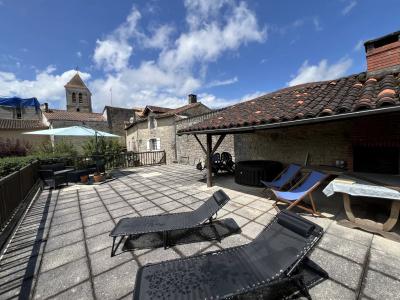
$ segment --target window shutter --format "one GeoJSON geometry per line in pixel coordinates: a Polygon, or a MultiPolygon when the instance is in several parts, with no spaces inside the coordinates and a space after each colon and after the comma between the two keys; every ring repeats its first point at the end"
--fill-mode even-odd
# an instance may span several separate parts
{"type": "Polygon", "coordinates": [[[156,141],[156,150],[160,150],[160,138],[157,138],[156,141]]]}
{"type": "Polygon", "coordinates": [[[147,143],[147,150],[150,150],[150,140],[148,140],[147,143]]]}

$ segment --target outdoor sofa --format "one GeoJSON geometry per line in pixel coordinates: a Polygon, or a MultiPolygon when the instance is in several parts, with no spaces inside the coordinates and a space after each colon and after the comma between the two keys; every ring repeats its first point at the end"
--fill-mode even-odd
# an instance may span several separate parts
{"type": "Polygon", "coordinates": [[[40,177],[45,183],[47,185],[51,188],[55,188],[54,189],[58,186],[62,184],[67,184],[68,186],[68,173],[74,170],[73,168],[65,166],[65,164],[63,163],[55,163],[51,164],[44,164],[40,166],[38,171],[40,177]]]}
{"type": "Polygon", "coordinates": [[[328,274],[305,256],[314,247],[323,234],[323,229],[319,226],[292,212],[285,210],[279,213],[253,241],[248,244],[195,256],[146,265],[139,268],[137,273],[133,299],[224,299],[249,293],[283,283],[293,283],[303,295],[310,299],[308,288],[322,279],[327,278],[328,274]]]}
{"type": "MultiPolygon", "coordinates": [[[[111,256],[114,256],[117,249],[124,237],[148,233],[153,233],[158,232],[163,234],[163,240],[164,248],[167,248],[168,244],[168,232],[173,230],[186,229],[190,229],[202,226],[206,223],[212,224],[213,217],[230,199],[228,195],[222,190],[218,190],[207,200],[199,207],[193,211],[178,213],[158,215],[127,218],[121,218],[109,235],[113,238],[113,242],[111,252],[111,256]],[[117,237],[121,237],[117,243],[116,242],[117,237]]],[[[217,230],[213,227],[217,239],[220,240],[217,230]]]]}

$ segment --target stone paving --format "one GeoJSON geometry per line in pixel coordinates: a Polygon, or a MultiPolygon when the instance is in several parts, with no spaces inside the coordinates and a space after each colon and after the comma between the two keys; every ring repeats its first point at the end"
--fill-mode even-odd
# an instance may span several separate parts
{"type": "MultiPolygon", "coordinates": [[[[272,206],[273,201],[266,198],[261,189],[240,186],[235,184],[232,177],[219,177],[214,188],[208,189],[202,180],[203,174],[193,168],[182,164],[118,170],[115,180],[101,185],[89,186],[77,185],[50,191],[45,189],[30,208],[0,261],[0,299],[51,299],[131,299],[138,267],[148,263],[187,256],[249,243],[273,217],[276,211],[272,206]],[[109,236],[110,231],[121,217],[150,215],[171,212],[181,212],[195,209],[218,188],[223,189],[232,199],[218,215],[219,219],[233,218],[241,228],[241,233],[228,236],[221,241],[204,241],[196,243],[175,245],[165,250],[161,248],[136,250],[132,252],[121,252],[111,259],[110,254],[112,240],[109,236]]],[[[310,257],[329,273],[330,278],[310,290],[313,299],[400,299],[400,244],[373,234],[340,226],[336,220],[344,217],[340,198],[324,198],[321,192],[317,190],[317,201],[319,209],[324,212],[325,218],[314,218],[304,213],[304,216],[324,227],[326,233],[310,257]]]]}

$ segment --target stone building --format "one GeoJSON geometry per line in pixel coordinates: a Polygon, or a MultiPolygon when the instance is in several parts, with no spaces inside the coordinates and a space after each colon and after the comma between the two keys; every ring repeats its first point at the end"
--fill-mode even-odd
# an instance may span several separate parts
{"type": "MultiPolygon", "coordinates": [[[[204,162],[206,157],[204,152],[196,139],[193,135],[176,135],[177,158],[178,162],[185,164],[195,165],[199,162],[204,162]]],[[[203,114],[195,116],[182,119],[176,121],[176,130],[179,131],[186,128],[194,125],[214,116],[224,109],[220,109],[203,114]]],[[[227,135],[219,147],[218,150],[219,153],[225,152],[229,152],[233,156],[233,160],[235,159],[234,154],[234,135],[227,135]]],[[[201,141],[202,145],[206,145],[205,135],[198,135],[197,138],[201,141]]],[[[217,141],[217,137],[213,137],[213,143],[215,144],[217,141]]]]}
{"type": "Polygon", "coordinates": [[[49,128],[44,124],[42,122],[42,114],[38,100],[35,98],[23,99],[14,97],[12,98],[0,98],[0,148],[18,144],[24,147],[28,147],[28,148],[36,146],[48,140],[48,137],[42,137],[32,138],[32,136],[21,134],[24,132],[49,128]]]}
{"type": "Polygon", "coordinates": [[[67,111],[72,112],[82,112],[91,113],[92,111],[91,93],[77,72],[72,78],[64,87],[65,87],[67,106],[67,111]]]}
{"type": "Polygon", "coordinates": [[[284,163],[297,163],[318,166],[329,166],[344,165],[349,171],[400,174],[400,103],[399,99],[400,81],[400,32],[396,32],[365,43],[367,64],[368,68],[366,72],[326,81],[308,83],[282,89],[227,108],[204,120],[179,131],[181,135],[213,136],[234,135],[234,150],[236,161],[263,159],[280,161],[284,163]]]}
{"type": "MultiPolygon", "coordinates": [[[[137,108],[129,109],[109,106],[105,106],[102,113],[95,113],[92,109],[92,102],[91,93],[77,72],[65,86],[66,98],[66,110],[54,109],[50,108],[46,102],[42,107],[43,113],[43,123],[50,128],[58,128],[79,125],[84,125],[94,129],[109,132],[120,136],[119,140],[122,146],[126,145],[124,128],[126,123],[133,117],[134,119],[137,112],[142,112],[137,108]]],[[[73,142],[76,145],[81,145],[86,142],[90,138],[84,137],[54,137],[52,140],[56,142],[62,139],[73,142]]]]}
{"type": "Polygon", "coordinates": [[[130,124],[125,127],[126,133],[127,150],[136,152],[166,150],[166,158],[167,164],[178,160],[177,148],[176,131],[177,121],[190,117],[203,114],[211,111],[212,110],[199,102],[198,103],[195,95],[189,95],[189,104],[175,109],[152,106],[146,106],[142,114],[137,116],[136,120],[132,120],[130,124]]]}

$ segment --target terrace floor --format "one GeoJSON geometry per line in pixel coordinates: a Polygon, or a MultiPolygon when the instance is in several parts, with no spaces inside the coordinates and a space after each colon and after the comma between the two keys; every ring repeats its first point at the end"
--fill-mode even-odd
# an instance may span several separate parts
{"type": "MultiPolygon", "coordinates": [[[[181,165],[168,165],[143,168],[126,169],[116,172],[116,180],[96,186],[77,185],[51,191],[44,190],[28,211],[0,261],[0,299],[46,299],[50,298],[69,299],[131,299],[138,267],[148,263],[187,256],[249,243],[273,217],[276,211],[272,206],[273,202],[262,195],[262,189],[244,187],[235,184],[232,177],[219,177],[214,187],[209,190],[201,180],[204,176],[193,167],[181,165]],[[219,219],[233,218],[241,229],[241,233],[229,235],[220,242],[207,240],[199,242],[175,245],[165,250],[161,247],[154,249],[141,249],[130,252],[123,252],[114,257],[110,258],[111,240],[108,234],[120,218],[124,217],[186,211],[195,209],[218,188],[222,188],[232,199],[218,215],[219,219]]],[[[400,299],[400,244],[373,234],[340,226],[335,221],[344,217],[340,198],[326,198],[318,191],[318,208],[326,214],[326,219],[303,215],[325,228],[326,232],[310,257],[329,273],[330,278],[310,290],[313,299],[400,299]]],[[[147,244],[144,237],[143,245],[147,244]]]]}

